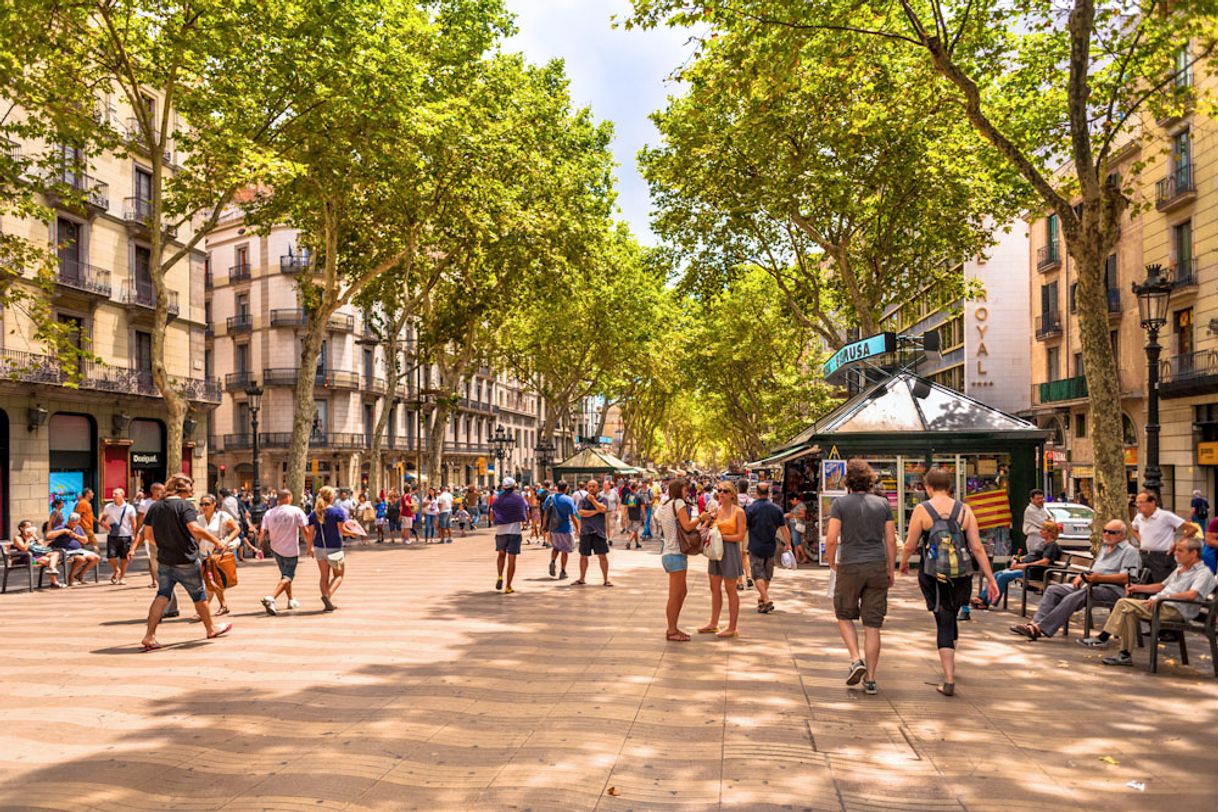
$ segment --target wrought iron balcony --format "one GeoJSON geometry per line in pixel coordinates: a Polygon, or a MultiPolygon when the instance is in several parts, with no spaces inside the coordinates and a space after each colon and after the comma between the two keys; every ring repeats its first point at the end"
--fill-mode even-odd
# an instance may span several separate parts
{"type": "Polygon", "coordinates": [[[1198,283],[1197,261],[1193,259],[1177,262],[1172,268],[1172,276],[1173,292],[1180,292],[1197,289],[1198,283]]]}
{"type": "MultiPolygon", "coordinates": [[[[263,386],[286,386],[295,387],[301,373],[300,369],[296,367],[289,368],[267,368],[263,370],[263,386]]],[[[315,385],[324,385],[324,373],[318,371],[315,375],[315,385]]]]}
{"type": "Polygon", "coordinates": [[[1060,243],[1054,242],[1041,247],[1037,251],[1037,271],[1046,272],[1060,267],[1061,263],[1061,258],[1060,243]]]}
{"type": "Polygon", "coordinates": [[[1156,182],[1156,208],[1161,211],[1168,211],[1192,201],[1196,198],[1196,193],[1191,164],[1185,164],[1175,168],[1168,176],[1156,182]]]}
{"type": "Polygon", "coordinates": [[[226,324],[228,334],[232,335],[236,334],[247,333],[252,330],[253,321],[252,314],[246,313],[228,317],[226,324]]]}
{"type": "Polygon", "coordinates": [[[1036,318],[1035,333],[1037,339],[1043,339],[1061,335],[1062,331],[1061,317],[1059,312],[1048,312],[1042,314],[1036,318]]]}
{"type": "MultiPolygon", "coordinates": [[[[145,308],[150,310],[156,308],[156,297],[154,288],[149,284],[132,283],[128,281],[124,283],[120,296],[122,303],[131,307],[145,308]]],[[[178,291],[168,290],[166,293],[168,313],[172,319],[180,314],[178,291]]]]}
{"type": "Polygon", "coordinates": [[[109,209],[109,188],[107,184],[87,174],[77,167],[65,164],[50,172],[47,178],[48,186],[46,191],[53,204],[64,206],[74,206],[76,198],[80,198],[89,213],[103,213],[109,209]],[[65,188],[71,191],[66,195],[62,192],[65,188]]]}
{"type": "MultiPolygon", "coordinates": [[[[0,349],[0,380],[32,384],[59,386],[73,385],[76,391],[91,391],[117,395],[131,395],[147,397],[161,397],[150,370],[135,369],[91,361],[83,362],[73,376],[59,359],[45,355],[0,349]]],[[[219,382],[213,379],[203,379],[169,376],[169,385],[192,401],[219,404],[221,397],[219,382]]]]}
{"type": "Polygon", "coordinates": [[[340,314],[331,315],[328,326],[331,331],[353,333],[355,328],[355,320],[353,314],[340,314]]]}
{"type": "Polygon", "coordinates": [[[229,267],[229,279],[230,283],[238,281],[251,279],[251,267],[249,263],[243,263],[229,267]]]}
{"type": "MultiPolygon", "coordinates": [[[[123,218],[127,225],[129,230],[134,233],[145,234],[150,231],[153,212],[153,205],[151,200],[141,197],[129,197],[124,199],[123,218]]],[[[176,238],[177,234],[177,227],[173,225],[163,225],[162,232],[171,239],[176,238]]]]}
{"type": "Polygon", "coordinates": [[[311,264],[311,256],[307,254],[291,254],[280,256],[280,267],[281,273],[293,275],[308,271],[311,264]]]}
{"type": "Polygon", "coordinates": [[[223,436],[223,448],[226,450],[239,450],[252,448],[253,440],[253,435],[250,433],[241,433],[237,434],[227,434],[223,436]]]}
{"type": "Polygon", "coordinates": [[[1160,362],[1160,374],[1159,395],[1164,398],[1174,398],[1218,392],[1218,350],[1204,350],[1172,356],[1160,362]]]}
{"type": "Polygon", "coordinates": [[[112,291],[110,271],[75,260],[65,259],[60,259],[56,282],[61,286],[107,299],[111,296],[112,291]]]}
{"type": "Polygon", "coordinates": [[[224,383],[226,391],[234,391],[241,390],[253,383],[253,373],[250,371],[240,371],[225,375],[224,383]]]}
{"type": "Polygon", "coordinates": [[[301,309],[272,309],[270,315],[270,322],[272,327],[286,327],[301,328],[306,326],[307,322],[307,314],[305,310],[301,309]]]}

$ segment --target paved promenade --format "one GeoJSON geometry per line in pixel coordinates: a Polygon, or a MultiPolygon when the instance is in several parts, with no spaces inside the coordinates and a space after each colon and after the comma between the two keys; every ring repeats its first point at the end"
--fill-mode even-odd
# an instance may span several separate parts
{"type": "MultiPolygon", "coordinates": [[[[1110,669],[1073,641],[1025,642],[1006,633],[1015,614],[986,613],[965,627],[957,697],[937,696],[933,625],[911,579],[900,579],[892,599],[877,697],[845,688],[846,654],[837,636],[821,570],[778,573],[773,615],[756,615],[754,592],[744,595],[740,639],[667,643],[663,638],[664,577],[656,549],[612,552],[614,589],[550,581],[547,550],[525,547],[516,595],[496,594],[491,540],[485,533],[450,545],[354,549],[336,614],[321,614],[313,562],[301,561],[300,611],[268,618],[257,603],[276,580],[272,562],[245,567],[230,597],[236,628],[229,639],[205,642],[200,625],[178,619],[161,627],[162,652],[140,653],[137,646],[151,593],[140,574],[127,587],[97,586],[0,598],[0,720],[0,809],[210,810],[381,809],[712,809],[919,810],[1170,809],[1174,812],[1217,809],[1218,684],[1198,641],[1192,668],[1172,664],[1156,677],[1145,672],[1143,651],[1135,669],[1110,669]]],[[[695,564],[683,625],[691,631],[706,621],[709,603],[701,561],[695,564]]]]}

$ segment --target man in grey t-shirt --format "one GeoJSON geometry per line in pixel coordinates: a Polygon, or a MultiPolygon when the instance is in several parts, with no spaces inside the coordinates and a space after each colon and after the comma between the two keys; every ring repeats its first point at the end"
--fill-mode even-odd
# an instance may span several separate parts
{"type": "Polygon", "coordinates": [[[875,675],[881,647],[880,631],[887,609],[887,594],[894,582],[895,556],[895,523],[888,500],[869,492],[876,478],[869,464],[859,458],[848,461],[846,483],[850,493],[835,500],[830,511],[826,537],[826,553],[836,576],[833,600],[840,634],[852,658],[846,684],[855,685],[862,679],[866,694],[877,694],[875,675]],[[865,629],[865,658],[860,658],[857,634],[854,621],[861,618],[865,629]]]}

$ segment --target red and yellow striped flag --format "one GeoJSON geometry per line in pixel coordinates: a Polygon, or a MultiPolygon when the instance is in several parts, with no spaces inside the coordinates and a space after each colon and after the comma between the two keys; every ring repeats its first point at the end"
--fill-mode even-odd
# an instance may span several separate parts
{"type": "Polygon", "coordinates": [[[987,530],[1002,527],[1010,527],[1012,522],[1012,516],[1007,490],[995,490],[971,494],[967,496],[965,501],[972,509],[977,519],[979,530],[987,530]]]}

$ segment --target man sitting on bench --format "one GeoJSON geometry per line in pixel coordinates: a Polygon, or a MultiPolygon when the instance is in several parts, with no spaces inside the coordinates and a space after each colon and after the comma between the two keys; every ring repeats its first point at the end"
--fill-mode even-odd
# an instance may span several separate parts
{"type": "MultiPolygon", "coordinates": [[[[1113,608],[1102,633],[1097,637],[1078,640],[1081,644],[1094,648],[1106,647],[1111,637],[1118,636],[1121,647],[1119,655],[1102,659],[1105,665],[1126,666],[1133,665],[1131,651],[1135,644],[1141,620],[1151,620],[1156,601],[1166,598],[1185,600],[1197,600],[1209,596],[1216,587],[1215,578],[1201,560],[1202,541],[1194,536],[1176,542],[1174,556],[1178,566],[1163,583],[1148,585],[1130,585],[1127,592],[1133,596],[1145,594],[1151,596],[1145,601],[1132,596],[1120,599],[1113,608]]],[[[1193,620],[1200,611],[1201,606],[1194,604],[1163,605],[1159,617],[1169,622],[1185,622],[1193,620]]],[[[1148,641],[1148,645],[1157,645],[1158,641],[1148,641]]]]}
{"type": "Polygon", "coordinates": [[[1024,636],[1035,642],[1040,636],[1051,637],[1066,623],[1071,616],[1086,605],[1088,588],[1090,584],[1094,603],[1111,606],[1124,596],[1124,588],[1139,571],[1141,564],[1140,552],[1126,541],[1126,524],[1120,520],[1112,520],[1105,525],[1102,538],[1103,545],[1089,572],[1081,574],[1066,582],[1053,584],[1046,589],[1032,622],[1009,627],[1012,633],[1024,636]]]}
{"type": "Polygon", "coordinates": [[[1040,580],[1047,568],[1055,563],[1062,555],[1058,540],[1062,526],[1047,520],[1041,526],[1041,535],[1046,543],[1043,549],[1038,552],[1029,552],[1021,562],[1014,564],[1008,569],[995,573],[995,580],[998,586],[999,594],[992,596],[988,595],[986,587],[982,586],[978,598],[971,603],[974,608],[988,608],[998,604],[1011,582],[1025,578],[1030,581],[1040,580]]]}

